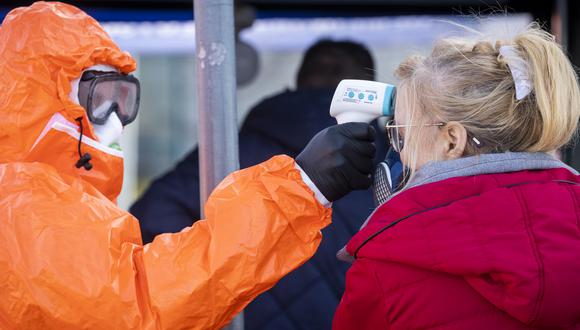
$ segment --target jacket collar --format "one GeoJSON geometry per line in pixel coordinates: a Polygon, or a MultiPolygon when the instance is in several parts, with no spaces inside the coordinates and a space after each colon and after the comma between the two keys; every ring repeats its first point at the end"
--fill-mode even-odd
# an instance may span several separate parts
{"type": "Polygon", "coordinates": [[[577,171],[546,153],[506,152],[507,153],[485,154],[461,158],[453,160],[428,163],[419,170],[409,183],[406,188],[407,189],[425,184],[446,180],[450,178],[486,174],[515,172],[525,170],[536,170],[560,168],[565,168],[578,176],[577,171]]]}

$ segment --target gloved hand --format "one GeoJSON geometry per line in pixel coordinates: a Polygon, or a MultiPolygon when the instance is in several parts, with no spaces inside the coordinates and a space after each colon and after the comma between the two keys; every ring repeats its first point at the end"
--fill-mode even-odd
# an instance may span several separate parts
{"type": "Polygon", "coordinates": [[[376,150],[373,143],[376,135],[374,128],[368,124],[351,122],[326,128],[314,136],[302,152],[296,157],[296,161],[324,196],[331,202],[341,198],[352,190],[369,188],[371,182],[371,175],[373,171],[373,158],[376,150]]]}

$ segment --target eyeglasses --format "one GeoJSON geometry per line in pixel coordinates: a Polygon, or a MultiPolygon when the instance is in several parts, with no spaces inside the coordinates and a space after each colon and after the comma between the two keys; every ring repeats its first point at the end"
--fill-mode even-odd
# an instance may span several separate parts
{"type": "Polygon", "coordinates": [[[422,124],[417,124],[397,125],[394,120],[389,120],[385,126],[388,136],[389,140],[394,151],[399,152],[404,148],[404,138],[399,132],[399,128],[416,127],[430,127],[437,126],[441,127],[447,125],[444,123],[422,124]]]}
{"type": "MultiPolygon", "coordinates": [[[[394,151],[399,152],[403,149],[404,145],[404,138],[399,132],[399,128],[416,127],[432,127],[434,126],[441,127],[446,125],[446,123],[440,122],[440,123],[413,125],[414,124],[402,125],[396,125],[394,120],[389,120],[385,126],[388,136],[390,142],[394,151]]],[[[473,141],[475,148],[482,148],[482,143],[475,136],[471,136],[470,140],[473,141]]],[[[468,132],[468,138],[470,135],[468,132]]]]}

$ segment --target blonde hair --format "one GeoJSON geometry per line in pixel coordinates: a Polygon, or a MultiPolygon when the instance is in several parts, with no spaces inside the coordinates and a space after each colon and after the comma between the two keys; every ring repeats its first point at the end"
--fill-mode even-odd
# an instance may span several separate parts
{"type": "MultiPolygon", "coordinates": [[[[467,130],[469,139],[474,137],[482,143],[479,149],[473,143],[469,143],[464,156],[495,152],[548,152],[560,148],[571,140],[575,133],[580,114],[580,94],[576,74],[570,62],[552,35],[534,23],[512,40],[475,40],[443,39],[436,42],[430,55],[426,57],[410,56],[396,69],[396,74],[401,81],[400,90],[410,102],[411,120],[450,122],[459,121],[467,130]],[[526,62],[532,82],[532,91],[520,100],[516,99],[514,79],[509,67],[499,50],[504,45],[512,46],[518,55],[526,62]]],[[[418,133],[411,134],[409,130],[404,139],[407,146],[416,147],[418,133]]],[[[409,156],[416,161],[416,153],[409,156]]]]}

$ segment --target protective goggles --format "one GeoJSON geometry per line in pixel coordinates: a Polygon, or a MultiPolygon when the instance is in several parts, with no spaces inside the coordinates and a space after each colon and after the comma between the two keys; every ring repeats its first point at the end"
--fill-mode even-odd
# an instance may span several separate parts
{"type": "Polygon", "coordinates": [[[78,96],[80,105],[84,107],[91,122],[98,125],[104,125],[111,113],[115,112],[124,126],[135,120],[138,112],[140,96],[140,85],[138,79],[131,75],[126,75],[114,72],[85,71],[80,79],[78,96]]]}

